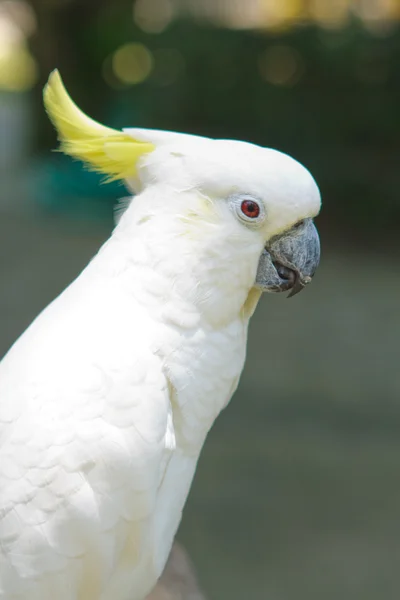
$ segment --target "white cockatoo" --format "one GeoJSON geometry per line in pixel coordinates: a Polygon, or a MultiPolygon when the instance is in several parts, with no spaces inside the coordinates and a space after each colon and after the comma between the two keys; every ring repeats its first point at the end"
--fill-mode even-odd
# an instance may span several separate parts
{"type": "Polygon", "coordinates": [[[245,359],[248,323],[262,292],[291,290],[294,295],[311,280],[319,260],[319,239],[312,219],[320,210],[320,193],[309,171],[287,155],[245,142],[209,139],[185,134],[139,129],[114,130],[100,125],[82,113],[67,95],[57,70],[51,76],[44,92],[46,110],[56,127],[64,151],[112,179],[122,179],[135,194],[118,221],[112,235],[75,281],[38,316],[0,363],[0,600],[143,600],[155,584],[166,563],[207,432],[236,389],[245,359]]]}

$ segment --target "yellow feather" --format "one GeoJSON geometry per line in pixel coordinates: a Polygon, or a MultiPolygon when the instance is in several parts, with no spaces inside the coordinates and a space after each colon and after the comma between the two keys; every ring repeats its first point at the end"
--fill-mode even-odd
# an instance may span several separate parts
{"type": "Polygon", "coordinates": [[[156,148],[153,144],[136,140],[124,132],[101,125],[84,114],[75,104],[69,96],[64,86],[58,70],[54,70],[51,74],[44,90],[44,104],[50,119],[57,130],[61,149],[65,153],[86,163],[93,169],[106,175],[109,181],[136,176],[136,165],[139,158],[144,154],[151,152],[156,148]]]}

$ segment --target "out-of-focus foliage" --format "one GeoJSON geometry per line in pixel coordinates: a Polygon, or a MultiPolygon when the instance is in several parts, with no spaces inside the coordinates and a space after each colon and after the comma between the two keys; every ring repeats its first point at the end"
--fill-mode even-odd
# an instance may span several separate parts
{"type": "MultiPolygon", "coordinates": [[[[397,2],[358,2],[288,1],[257,0],[230,3],[160,0],[76,1],[32,0],[37,27],[30,35],[32,54],[39,65],[39,82],[34,91],[36,98],[37,147],[43,151],[54,145],[54,135],[41,106],[41,88],[52,68],[59,68],[73,97],[92,116],[114,126],[133,125],[180,130],[214,136],[245,139],[280,149],[293,155],[309,167],[320,185],[326,205],[323,218],[346,222],[350,228],[387,225],[400,215],[400,203],[396,191],[400,185],[398,141],[400,137],[400,34],[397,2]]],[[[68,168],[79,181],[79,171],[64,160],[63,173],[68,168]]],[[[110,188],[112,202],[121,191],[110,188]]],[[[91,178],[96,187],[99,180],[91,178]]]]}

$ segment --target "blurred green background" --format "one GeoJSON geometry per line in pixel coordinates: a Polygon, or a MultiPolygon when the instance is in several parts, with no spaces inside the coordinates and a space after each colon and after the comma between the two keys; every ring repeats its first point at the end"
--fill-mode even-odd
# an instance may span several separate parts
{"type": "Polygon", "coordinates": [[[211,600],[338,600],[396,600],[400,597],[400,273],[399,269],[400,169],[400,0],[96,0],[0,0],[0,356],[39,311],[77,275],[111,231],[113,204],[127,193],[120,184],[102,185],[99,178],[67,158],[51,152],[57,141],[42,107],[41,91],[51,69],[58,67],[73,98],[91,116],[113,126],[138,126],[171,129],[219,137],[244,139],[288,152],[311,170],[321,188],[324,205],[317,222],[322,238],[322,263],[311,288],[288,303],[283,297],[264,297],[251,325],[247,366],[238,391],[228,409],[220,416],[205,445],[179,534],[194,561],[203,586],[211,600]]]}

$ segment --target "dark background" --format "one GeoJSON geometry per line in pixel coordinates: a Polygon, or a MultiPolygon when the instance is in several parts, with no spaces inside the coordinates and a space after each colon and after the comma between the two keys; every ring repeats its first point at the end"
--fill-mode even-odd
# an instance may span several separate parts
{"type": "Polygon", "coordinates": [[[50,71],[57,66],[73,99],[91,116],[113,126],[157,127],[219,137],[244,139],[288,152],[310,169],[319,184],[324,208],[317,222],[322,239],[322,262],[312,287],[289,302],[283,297],[264,297],[251,325],[247,365],[237,395],[216,423],[205,446],[179,534],[195,562],[201,581],[211,600],[322,600],[397,600],[400,595],[400,383],[399,355],[400,321],[399,220],[400,154],[400,3],[396,0],[136,0],[0,0],[0,356],[36,315],[77,274],[111,232],[113,203],[127,192],[119,184],[101,185],[99,178],[68,158],[51,152],[57,140],[42,108],[41,91],[50,71]]]}

